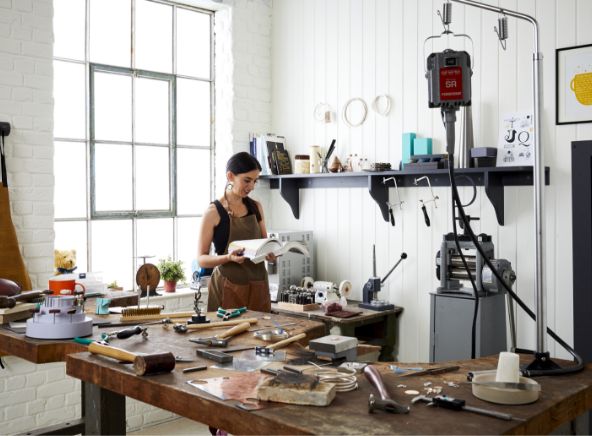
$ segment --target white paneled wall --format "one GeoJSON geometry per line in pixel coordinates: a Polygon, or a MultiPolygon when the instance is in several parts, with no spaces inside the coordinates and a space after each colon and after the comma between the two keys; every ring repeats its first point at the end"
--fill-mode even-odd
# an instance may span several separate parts
{"type": "MultiPolygon", "coordinates": [[[[274,0],[272,24],[272,131],[286,136],[290,154],[306,153],[311,144],[327,147],[333,138],[337,139],[336,153],[343,161],[350,152],[397,166],[401,156],[401,133],[411,131],[434,140],[434,152],[444,152],[444,132],[438,111],[428,109],[424,67],[424,39],[443,30],[436,12],[443,5],[441,0],[274,0]],[[387,93],[393,100],[393,108],[388,118],[371,111],[362,127],[350,128],[341,119],[341,109],[350,98],[363,97],[369,106],[375,96],[387,93]],[[314,120],[313,109],[317,103],[326,102],[338,112],[336,121],[328,125],[314,120]]],[[[399,360],[427,360],[429,340],[429,292],[436,290],[435,258],[443,234],[451,231],[449,189],[437,188],[438,208],[428,207],[433,226],[426,227],[417,201],[429,195],[428,189],[401,189],[404,211],[396,213],[397,224],[394,228],[382,220],[379,209],[364,188],[301,190],[301,219],[296,221],[277,191],[272,191],[267,208],[271,227],[315,230],[318,279],[337,281],[348,278],[354,283],[354,296],[361,298],[361,287],[371,273],[371,245],[376,244],[379,274],[384,274],[404,250],[410,256],[389,279],[380,297],[405,307],[399,323],[399,360]]],[[[546,279],[549,325],[570,343],[572,339],[572,278],[570,141],[592,138],[592,124],[555,127],[555,48],[592,43],[592,2],[585,0],[491,0],[487,3],[535,15],[541,27],[541,49],[544,55],[542,133],[545,164],[551,167],[551,185],[545,189],[546,279]]],[[[459,41],[453,47],[463,47],[473,54],[473,120],[476,146],[496,146],[500,118],[505,112],[532,110],[531,86],[532,26],[510,18],[508,48],[503,52],[493,31],[498,15],[453,3],[452,30],[472,36],[474,47],[459,41]]],[[[482,217],[473,228],[493,236],[497,257],[509,259],[518,274],[516,289],[521,298],[534,309],[534,240],[532,187],[511,187],[505,189],[505,227],[498,226],[492,206],[480,187],[477,202],[467,210],[470,215],[482,217]]],[[[535,347],[534,324],[519,311],[518,321],[519,347],[535,347]]],[[[442,50],[448,43],[440,40],[426,45],[425,53],[442,50]]],[[[548,347],[554,355],[567,356],[550,340],[548,347]]],[[[460,194],[468,198],[470,190],[460,194]]]]}

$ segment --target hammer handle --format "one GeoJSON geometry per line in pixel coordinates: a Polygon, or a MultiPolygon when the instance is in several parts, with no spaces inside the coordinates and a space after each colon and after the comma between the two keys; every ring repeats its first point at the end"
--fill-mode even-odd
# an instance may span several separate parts
{"type": "Polygon", "coordinates": [[[301,333],[299,334],[291,337],[275,343],[267,346],[266,348],[269,349],[275,350],[283,347],[291,343],[299,340],[306,337],[306,333],[301,333]]]}
{"type": "Polygon", "coordinates": [[[122,361],[129,362],[135,362],[136,354],[127,351],[119,348],[104,345],[97,342],[93,342],[88,345],[88,351],[92,353],[109,357],[122,361]]]}
{"type": "Polygon", "coordinates": [[[220,334],[215,337],[218,339],[226,339],[243,332],[248,330],[250,327],[250,323],[248,322],[242,322],[220,334]]]}
{"type": "Polygon", "coordinates": [[[30,292],[23,293],[8,297],[6,296],[0,296],[0,308],[11,308],[15,307],[17,301],[27,301],[39,298],[44,294],[42,291],[32,291],[30,292]]]}
{"type": "Polygon", "coordinates": [[[199,324],[187,324],[187,330],[199,330],[220,327],[225,327],[237,325],[242,323],[247,322],[251,324],[254,324],[258,322],[258,318],[247,318],[243,319],[240,319],[224,321],[215,322],[199,324]]]}
{"type": "Polygon", "coordinates": [[[383,381],[381,375],[375,367],[371,365],[367,365],[364,369],[364,374],[370,383],[375,387],[376,387],[379,393],[382,400],[391,400],[390,396],[387,391],[383,381]]]}

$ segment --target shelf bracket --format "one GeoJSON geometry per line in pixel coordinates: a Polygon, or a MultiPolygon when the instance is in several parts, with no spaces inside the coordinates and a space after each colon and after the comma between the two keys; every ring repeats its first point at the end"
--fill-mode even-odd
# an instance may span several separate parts
{"type": "Polygon", "coordinates": [[[383,219],[388,222],[389,221],[388,206],[388,201],[389,197],[388,186],[382,182],[382,177],[376,176],[368,176],[368,186],[370,194],[375,201],[378,205],[382,214],[383,219]]]}
{"type": "Polygon", "coordinates": [[[485,192],[491,203],[494,209],[497,219],[499,225],[504,225],[504,186],[502,183],[502,175],[489,171],[484,171],[484,184],[485,192]]]}
{"type": "Polygon", "coordinates": [[[279,181],[279,188],[281,197],[289,204],[293,214],[296,219],[299,219],[300,210],[299,191],[299,186],[296,179],[282,178],[279,181]]]}

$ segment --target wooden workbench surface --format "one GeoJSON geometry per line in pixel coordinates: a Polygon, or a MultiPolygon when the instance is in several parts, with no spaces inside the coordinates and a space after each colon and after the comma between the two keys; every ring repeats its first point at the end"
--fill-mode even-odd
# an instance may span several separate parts
{"type": "Polygon", "coordinates": [[[352,301],[342,309],[354,312],[362,312],[361,314],[347,318],[339,318],[326,315],[322,309],[307,311],[296,311],[278,306],[278,303],[272,303],[272,312],[283,313],[311,319],[316,319],[324,321],[330,321],[336,324],[344,325],[351,324],[356,324],[362,321],[366,322],[370,320],[383,318],[388,315],[395,314],[399,314],[403,311],[403,307],[396,306],[392,309],[383,311],[376,311],[358,307],[356,302],[352,301]]]}
{"type": "MultiPolygon", "coordinates": [[[[490,404],[472,396],[470,384],[465,383],[468,370],[494,369],[497,363],[496,357],[456,362],[462,368],[457,372],[427,377],[402,377],[394,375],[386,363],[378,366],[393,398],[404,404],[410,404],[412,396],[405,395],[403,390],[414,389],[424,393],[424,382],[431,381],[434,386],[444,386],[443,394],[463,399],[470,405],[512,414],[521,420],[505,421],[472,413],[427,407],[420,403],[411,406],[411,412],[406,415],[394,415],[379,411],[368,414],[368,397],[371,392],[378,394],[363,376],[358,376],[359,390],[339,394],[329,407],[299,406],[275,403],[262,403],[263,409],[252,411],[240,409],[234,400],[223,401],[188,384],[189,380],[239,376],[244,380],[256,374],[209,368],[205,371],[183,374],[182,369],[203,362],[198,359],[191,363],[178,363],[173,373],[142,377],[135,376],[131,367],[100,356],[94,356],[85,352],[67,356],[67,374],[121,395],[128,396],[203,423],[237,434],[462,434],[547,433],[562,423],[571,420],[592,407],[592,367],[574,375],[555,377],[542,377],[537,379],[542,386],[541,398],[535,404],[518,406],[505,406],[490,404]],[[444,381],[452,381],[458,384],[457,388],[447,386],[444,381]],[[405,388],[396,386],[405,383],[405,388]]],[[[159,326],[151,329],[149,339],[134,338],[118,342],[127,350],[141,352],[169,351],[185,357],[194,357],[196,345],[188,342],[186,336],[164,331],[159,326]]],[[[312,339],[316,331],[323,332],[319,324],[308,320],[298,320],[299,324],[292,329],[293,334],[305,330],[312,339]]],[[[242,335],[231,341],[233,345],[253,342],[252,335],[242,335]]],[[[192,336],[207,336],[202,333],[191,333],[192,336]]],[[[275,315],[274,322],[283,321],[275,315]]]]}

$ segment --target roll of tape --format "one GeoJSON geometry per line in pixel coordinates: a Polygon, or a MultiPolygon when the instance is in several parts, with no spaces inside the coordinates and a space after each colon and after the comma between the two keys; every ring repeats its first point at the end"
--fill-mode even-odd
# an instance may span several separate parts
{"type": "Polygon", "coordinates": [[[306,276],[301,280],[301,287],[307,289],[312,288],[314,283],[314,281],[312,277],[306,276]]]}
{"type": "Polygon", "coordinates": [[[339,291],[341,296],[347,298],[350,296],[352,290],[352,286],[351,282],[347,280],[342,280],[339,286],[339,291]]]}

